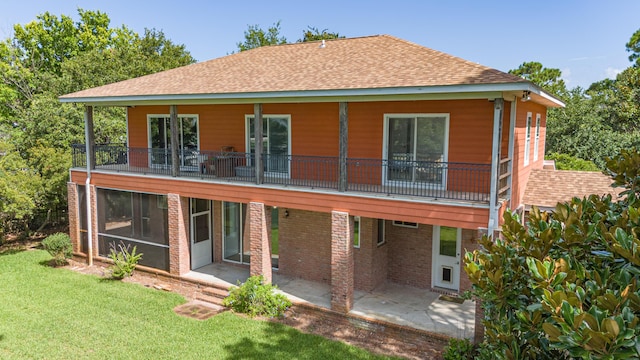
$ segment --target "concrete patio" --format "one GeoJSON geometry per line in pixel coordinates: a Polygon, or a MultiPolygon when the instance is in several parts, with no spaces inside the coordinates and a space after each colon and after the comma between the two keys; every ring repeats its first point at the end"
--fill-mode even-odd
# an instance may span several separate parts
{"type": "MultiPolygon", "coordinates": [[[[356,316],[373,319],[457,338],[466,338],[473,339],[475,319],[475,303],[467,300],[460,304],[442,299],[440,294],[427,290],[388,282],[370,292],[354,291],[354,304],[350,314],[356,316]]],[[[324,308],[330,309],[331,293],[330,285],[321,283],[283,276],[273,271],[273,283],[293,301],[309,303],[324,308]]],[[[249,276],[249,268],[232,264],[214,263],[187,273],[184,277],[226,287],[245,281],[249,276]]]]}

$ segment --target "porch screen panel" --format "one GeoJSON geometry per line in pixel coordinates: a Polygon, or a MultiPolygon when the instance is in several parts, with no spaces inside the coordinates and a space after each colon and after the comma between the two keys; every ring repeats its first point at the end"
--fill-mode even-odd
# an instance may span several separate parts
{"type": "Polygon", "coordinates": [[[144,253],[139,264],[165,270],[169,269],[169,247],[167,198],[163,195],[136,193],[114,190],[98,189],[98,239],[99,255],[107,257],[113,247],[117,250],[119,245],[123,244],[131,249],[136,246],[138,253],[144,253]]]}
{"type": "Polygon", "coordinates": [[[87,195],[86,190],[86,186],[82,185],[77,185],[78,200],[79,218],[78,217],[79,225],[81,245],[80,250],[83,253],[88,253],[88,233],[87,214],[86,197],[87,195]]]}

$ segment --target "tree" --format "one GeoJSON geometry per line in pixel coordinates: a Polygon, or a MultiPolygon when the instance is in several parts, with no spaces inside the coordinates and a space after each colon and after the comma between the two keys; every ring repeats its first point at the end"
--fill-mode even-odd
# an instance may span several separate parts
{"type": "Polygon", "coordinates": [[[321,31],[315,27],[308,26],[307,30],[303,30],[303,37],[297,41],[298,43],[322,40],[336,39],[341,38],[345,38],[338,33],[334,33],[328,32],[328,29],[324,29],[321,31]]]}
{"type": "Polygon", "coordinates": [[[237,43],[238,49],[240,52],[264,46],[284,44],[288,42],[285,37],[280,35],[280,21],[278,21],[266,30],[261,29],[258,25],[249,25],[247,30],[244,33],[244,42],[237,43]]]}
{"type": "Polygon", "coordinates": [[[638,29],[631,37],[629,41],[626,45],[626,50],[632,54],[629,57],[629,61],[633,62],[635,67],[640,67],[640,29],[638,29]]]}
{"type": "MultiPolygon", "coordinates": [[[[0,223],[7,224],[14,218],[25,219],[22,223],[27,229],[35,213],[66,207],[66,184],[71,163],[71,144],[84,142],[83,109],[78,105],[60,103],[57,97],[63,94],[160,71],[195,62],[183,45],[178,45],[168,40],[162,31],[145,29],[144,36],[139,35],[126,27],[110,28],[110,18],[103,12],[78,9],[80,21],[74,22],[68,15],[57,16],[47,13],[38,16],[36,20],[24,26],[14,25],[14,38],[0,42],[0,126],[3,136],[0,140],[8,144],[4,161],[0,162],[0,174],[5,174],[8,182],[0,191],[3,203],[0,209],[0,223]],[[19,181],[22,175],[31,181],[19,181]]],[[[125,110],[121,108],[97,107],[94,114],[96,143],[124,143],[126,139],[125,110]]]]}
{"type": "Polygon", "coordinates": [[[541,87],[550,93],[562,99],[567,95],[567,89],[564,80],[561,78],[562,74],[561,70],[554,68],[547,68],[538,62],[525,62],[516,69],[509,70],[509,73],[516,75],[528,80],[541,87]]]}
{"type": "Polygon", "coordinates": [[[555,211],[548,214],[532,208],[526,228],[517,217],[510,213],[505,214],[501,240],[482,237],[480,249],[465,255],[465,269],[473,285],[472,294],[481,300],[484,312],[485,338],[480,351],[481,358],[522,359],[552,358],[557,359],[579,358],[588,359],[627,359],[640,357],[640,241],[637,236],[640,229],[640,184],[636,181],[640,175],[640,152],[623,150],[619,155],[607,160],[608,174],[612,177],[614,186],[623,188],[622,197],[616,200],[609,195],[603,196],[593,195],[557,205],[555,211]]]}

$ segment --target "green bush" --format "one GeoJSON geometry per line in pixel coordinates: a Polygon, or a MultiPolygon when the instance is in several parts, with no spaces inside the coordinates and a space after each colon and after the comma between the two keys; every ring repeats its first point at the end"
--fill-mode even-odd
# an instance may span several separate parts
{"type": "Polygon", "coordinates": [[[125,246],[123,242],[117,245],[118,251],[114,242],[110,244],[110,251],[109,258],[113,261],[113,265],[110,268],[111,277],[115,279],[122,279],[131,276],[140,259],[142,258],[143,253],[137,253],[137,249],[135,245],[131,251],[129,251],[130,247],[129,245],[125,246]]]}
{"type": "Polygon", "coordinates": [[[53,257],[54,262],[56,266],[61,266],[67,263],[67,259],[72,258],[72,244],[69,235],[62,233],[56,233],[49,236],[42,241],[43,248],[53,257]]]}
{"type": "Polygon", "coordinates": [[[238,287],[232,287],[229,296],[224,299],[223,304],[237,312],[248,314],[250,317],[261,316],[277,317],[282,315],[291,305],[291,303],[286,296],[275,292],[277,286],[270,284],[265,284],[263,276],[252,276],[243,284],[238,283],[238,287]]]}
{"type": "Polygon", "coordinates": [[[444,360],[459,360],[474,359],[474,347],[472,343],[467,339],[460,339],[452,338],[447,345],[444,350],[443,355],[444,360]]]}

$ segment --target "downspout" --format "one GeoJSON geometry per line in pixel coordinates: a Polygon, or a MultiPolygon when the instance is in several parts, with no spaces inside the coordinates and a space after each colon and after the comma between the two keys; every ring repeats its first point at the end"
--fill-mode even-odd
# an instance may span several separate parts
{"type": "Polygon", "coordinates": [[[494,117],[493,128],[492,145],[491,168],[489,216],[489,220],[487,230],[489,236],[493,237],[495,229],[497,228],[498,222],[498,217],[497,215],[498,211],[497,196],[498,184],[499,154],[499,147],[501,142],[500,135],[500,127],[504,103],[504,99],[500,98],[496,98],[494,101],[494,117]]]}
{"type": "Polygon", "coordinates": [[[93,246],[92,215],[92,209],[90,185],[91,181],[91,171],[93,167],[93,108],[90,106],[85,106],[85,133],[86,171],[87,175],[85,183],[85,190],[87,218],[88,253],[88,265],[93,266],[93,246]]]}

